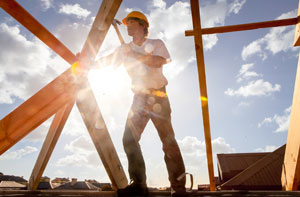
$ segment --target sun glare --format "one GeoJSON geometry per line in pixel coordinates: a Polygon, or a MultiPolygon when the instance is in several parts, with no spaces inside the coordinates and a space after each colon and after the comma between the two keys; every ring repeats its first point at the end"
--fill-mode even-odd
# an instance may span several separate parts
{"type": "Polygon", "coordinates": [[[94,90],[95,91],[103,93],[109,93],[118,91],[119,92],[130,84],[130,81],[125,70],[122,66],[117,68],[113,68],[113,66],[103,68],[99,69],[94,69],[90,70],[88,77],[91,84],[94,90]]]}

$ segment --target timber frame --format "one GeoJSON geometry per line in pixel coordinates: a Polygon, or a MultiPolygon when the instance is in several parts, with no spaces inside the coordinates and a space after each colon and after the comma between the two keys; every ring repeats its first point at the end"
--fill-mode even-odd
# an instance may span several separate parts
{"type": "MultiPolygon", "coordinates": [[[[191,0],[191,8],[193,23],[193,30],[184,31],[186,36],[194,36],[199,81],[204,129],[206,148],[210,185],[210,190],[212,191],[216,190],[215,186],[211,142],[210,128],[209,124],[208,101],[206,84],[204,59],[202,35],[209,34],[224,33],[257,29],[292,25],[296,25],[295,40],[294,46],[300,46],[300,0],[299,1],[298,16],[294,18],[285,19],[246,24],[217,27],[207,28],[201,28],[199,4],[199,0],[191,0]]],[[[291,191],[292,190],[297,190],[300,180],[300,104],[300,55],[297,70],[291,114],[290,118],[290,122],[286,147],[282,171],[282,179],[281,181],[283,190],[291,191]]]]}
{"type": "MultiPolygon", "coordinates": [[[[24,137],[53,115],[55,115],[29,180],[29,190],[36,190],[37,186],[67,119],[75,103],[78,108],[98,153],[108,174],[114,188],[123,188],[129,184],[107,129],[94,95],[87,80],[86,75],[88,71],[91,60],[95,58],[100,48],[108,30],[123,0],[103,0],[90,32],[81,52],[82,57],[84,60],[84,67],[87,72],[80,73],[77,77],[73,75],[71,67],[10,113],[0,121],[0,156],[24,137]],[[84,92],[84,97],[77,95],[82,93],[84,92]],[[98,125],[102,126],[100,129],[98,125]]],[[[208,101],[202,35],[211,34],[250,30],[291,25],[296,25],[295,40],[294,46],[300,46],[300,3],[299,1],[298,16],[295,18],[229,26],[206,28],[201,28],[201,24],[199,4],[199,0],[190,0],[193,25],[193,30],[186,30],[185,36],[194,36],[199,81],[201,98],[201,102],[208,167],[210,186],[210,191],[216,191],[214,176],[212,150],[209,118],[208,101]]],[[[282,173],[282,185],[284,190],[297,190],[300,179],[300,124],[298,120],[300,119],[300,57],[299,59],[298,68],[295,85],[291,116],[282,173]]],[[[71,65],[76,62],[76,58],[72,52],[67,48],[32,16],[14,0],[0,0],[0,7],[13,17],[71,65]]]]}

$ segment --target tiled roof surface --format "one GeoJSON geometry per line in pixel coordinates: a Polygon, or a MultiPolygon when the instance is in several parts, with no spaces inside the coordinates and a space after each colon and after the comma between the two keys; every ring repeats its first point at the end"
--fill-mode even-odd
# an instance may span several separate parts
{"type": "Polygon", "coordinates": [[[284,157],[285,149],[285,144],[270,154],[268,154],[264,157],[256,162],[240,173],[232,178],[228,181],[221,185],[221,189],[247,189],[251,190],[262,189],[266,190],[271,189],[275,190],[277,189],[281,190],[281,179],[282,165],[284,157]]]}

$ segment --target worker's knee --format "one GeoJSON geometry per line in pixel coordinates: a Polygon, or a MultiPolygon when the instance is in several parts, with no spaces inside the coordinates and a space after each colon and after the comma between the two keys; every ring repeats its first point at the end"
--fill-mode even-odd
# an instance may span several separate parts
{"type": "Polygon", "coordinates": [[[173,152],[175,150],[179,149],[178,146],[177,142],[174,136],[175,135],[171,135],[169,136],[168,136],[164,139],[163,139],[162,143],[163,141],[163,148],[164,152],[173,152]]]}

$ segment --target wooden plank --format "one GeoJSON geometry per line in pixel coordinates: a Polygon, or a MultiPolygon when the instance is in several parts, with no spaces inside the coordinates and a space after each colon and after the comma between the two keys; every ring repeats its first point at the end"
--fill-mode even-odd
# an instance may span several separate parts
{"type": "Polygon", "coordinates": [[[210,130],[209,115],[208,102],[207,91],[206,80],[205,67],[204,58],[203,45],[201,31],[201,26],[200,15],[199,4],[198,0],[191,0],[191,7],[193,23],[193,28],[195,33],[194,36],[196,55],[198,71],[200,90],[202,110],[203,121],[205,138],[206,146],[206,150],[208,166],[208,170],[210,183],[210,190],[215,192],[216,188],[214,176],[213,161],[212,152],[211,139],[210,130]]]}
{"type": "Polygon", "coordinates": [[[19,22],[36,36],[48,46],[64,59],[69,63],[72,64],[76,61],[75,57],[69,49],[67,48],[53,35],[43,26],[29,13],[19,4],[14,0],[1,0],[0,3],[1,8],[3,9],[9,14],[13,17],[19,22]]]}
{"type": "Polygon", "coordinates": [[[300,46],[300,2],[299,0],[298,11],[298,12],[296,24],[296,28],[294,42],[294,46],[300,46]]]}
{"type": "MultiPolygon", "coordinates": [[[[82,82],[82,86],[79,92],[76,104],[77,104],[79,110],[91,137],[104,166],[115,189],[119,188],[123,188],[127,186],[128,182],[127,178],[123,169],[116,151],[107,129],[101,113],[98,106],[94,95],[91,89],[87,79],[83,75],[82,82]]],[[[81,52],[81,60],[87,69],[89,69],[87,65],[89,65],[91,60],[95,58],[103,42],[107,32],[112,23],[116,13],[118,10],[122,1],[123,0],[104,0],[102,3],[88,36],[88,37],[81,52]]]]}
{"type": "Polygon", "coordinates": [[[54,114],[63,106],[70,102],[76,90],[76,86],[72,81],[74,80],[71,73],[71,69],[69,69],[46,86],[26,101],[13,111],[3,118],[0,122],[0,155],[2,154],[20,140],[54,114]]]}
{"type": "Polygon", "coordinates": [[[94,96],[90,86],[87,81],[86,87],[81,90],[78,94],[77,102],[76,103],[83,119],[91,137],[93,142],[100,157],[112,183],[115,188],[123,188],[127,186],[128,181],[125,174],[120,161],[109,134],[107,128],[96,101],[95,96],[94,96]]]}
{"type": "Polygon", "coordinates": [[[36,190],[48,162],[56,144],[61,133],[63,129],[67,119],[74,105],[75,101],[75,99],[73,99],[73,101],[61,108],[56,114],[53,120],[40,152],[30,177],[28,187],[31,190],[36,190]]]}
{"type": "MultiPolygon", "coordinates": [[[[201,29],[202,34],[204,35],[209,34],[224,33],[240,31],[252,30],[262,28],[267,28],[276,27],[293,25],[297,24],[297,18],[288,18],[290,19],[285,19],[269,21],[253,23],[243,24],[227,26],[216,27],[206,28],[201,29]]],[[[192,36],[194,35],[194,31],[192,30],[188,30],[186,31],[185,32],[185,36],[192,36]]]]}
{"type": "Polygon", "coordinates": [[[300,153],[299,155],[300,149],[300,122],[299,124],[300,116],[300,59],[299,57],[296,79],[295,83],[293,99],[291,113],[290,118],[290,122],[286,146],[286,150],[285,154],[281,180],[283,188],[286,190],[297,190],[299,185],[300,177],[300,153]]]}
{"type": "Polygon", "coordinates": [[[91,29],[89,33],[88,37],[81,52],[81,56],[84,60],[86,65],[89,65],[91,60],[95,59],[96,56],[102,44],[107,33],[120,6],[122,2],[122,0],[103,0],[91,29]]]}

